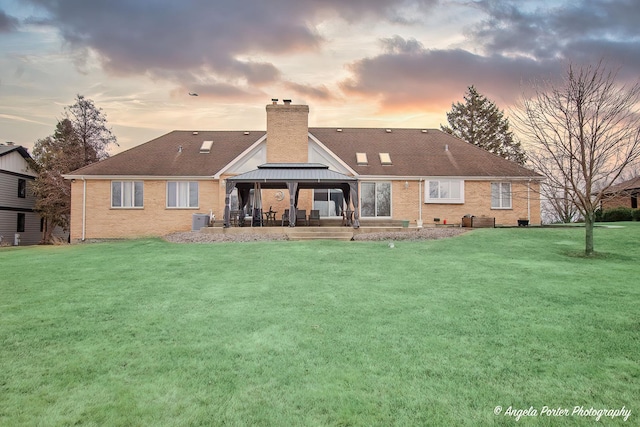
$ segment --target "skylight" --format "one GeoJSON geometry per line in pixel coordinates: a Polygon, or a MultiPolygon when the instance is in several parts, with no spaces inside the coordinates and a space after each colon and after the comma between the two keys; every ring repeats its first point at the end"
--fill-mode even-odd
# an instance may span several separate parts
{"type": "Polygon", "coordinates": [[[213,141],[203,141],[203,142],[200,148],[200,153],[210,153],[213,143],[213,141]]]}
{"type": "Polygon", "coordinates": [[[358,165],[367,165],[368,163],[367,154],[358,152],[357,154],[356,152],[356,160],[358,165]]]}
{"type": "Polygon", "coordinates": [[[380,160],[381,164],[386,165],[390,165],[392,164],[391,160],[390,155],[389,153],[379,153],[380,160]]]}

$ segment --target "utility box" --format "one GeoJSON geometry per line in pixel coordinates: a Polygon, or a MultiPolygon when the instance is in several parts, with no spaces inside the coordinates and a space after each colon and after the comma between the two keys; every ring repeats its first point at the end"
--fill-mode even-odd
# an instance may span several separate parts
{"type": "Polygon", "coordinates": [[[210,219],[209,215],[205,214],[193,214],[192,217],[192,231],[198,231],[202,228],[204,227],[208,227],[210,219]]]}

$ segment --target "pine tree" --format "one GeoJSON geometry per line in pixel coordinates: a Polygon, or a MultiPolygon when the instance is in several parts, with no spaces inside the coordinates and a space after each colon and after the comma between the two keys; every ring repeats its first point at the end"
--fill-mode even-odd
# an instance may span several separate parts
{"type": "Polygon", "coordinates": [[[470,86],[467,93],[464,97],[465,103],[459,103],[452,104],[452,110],[446,115],[450,126],[441,126],[442,130],[492,153],[523,165],[526,160],[524,151],[510,130],[508,120],[495,104],[484,96],[478,93],[474,86],[470,86]]]}

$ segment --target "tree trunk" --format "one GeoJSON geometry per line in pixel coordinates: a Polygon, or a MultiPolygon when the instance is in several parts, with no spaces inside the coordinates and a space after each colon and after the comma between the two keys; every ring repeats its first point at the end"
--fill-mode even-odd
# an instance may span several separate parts
{"type": "Polygon", "coordinates": [[[588,212],[585,216],[585,256],[592,256],[594,253],[594,238],[593,234],[595,218],[595,212],[588,212]]]}

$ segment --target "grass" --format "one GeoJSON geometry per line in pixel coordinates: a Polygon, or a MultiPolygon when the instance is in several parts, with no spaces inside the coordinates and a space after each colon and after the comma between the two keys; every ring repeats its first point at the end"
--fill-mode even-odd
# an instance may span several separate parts
{"type": "Polygon", "coordinates": [[[280,242],[174,245],[157,239],[70,246],[0,249],[0,426],[109,425],[193,426],[198,425],[265,426],[448,425],[594,425],[595,417],[515,417],[493,414],[496,406],[539,410],[543,407],[630,408],[630,419],[600,419],[605,425],[637,425],[640,413],[640,324],[638,274],[640,223],[624,223],[624,228],[596,228],[596,259],[578,257],[583,245],[583,230],[570,228],[478,230],[443,241],[398,242],[390,249],[386,242],[280,242]]]}

